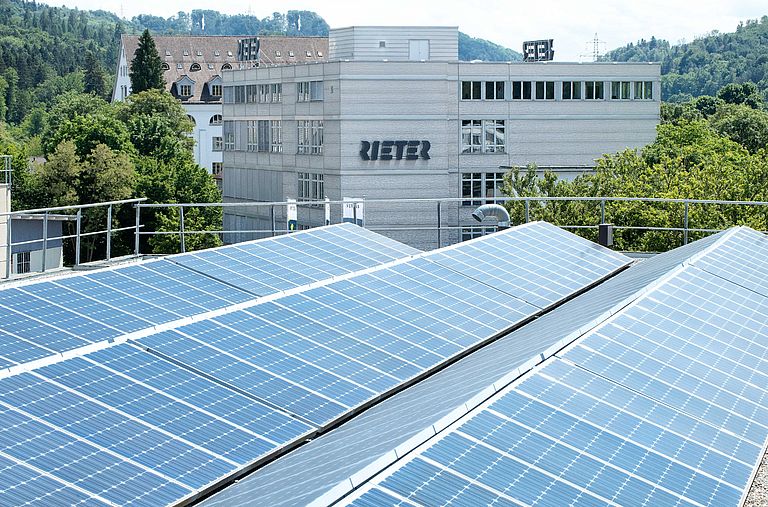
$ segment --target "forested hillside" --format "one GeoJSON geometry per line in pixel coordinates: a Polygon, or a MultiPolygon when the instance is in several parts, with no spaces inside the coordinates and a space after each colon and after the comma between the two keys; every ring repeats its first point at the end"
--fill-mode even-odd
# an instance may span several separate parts
{"type": "Polygon", "coordinates": [[[768,16],[764,16],[759,20],[749,20],[744,23],[740,23],[735,32],[729,33],[713,32],[706,36],[685,44],[671,45],[668,41],[652,38],[611,51],[602,58],[607,61],[653,61],[662,63],[662,88],[664,100],[683,102],[702,95],[715,95],[719,89],[730,83],[754,82],[764,97],[768,100],[768,16]]]}

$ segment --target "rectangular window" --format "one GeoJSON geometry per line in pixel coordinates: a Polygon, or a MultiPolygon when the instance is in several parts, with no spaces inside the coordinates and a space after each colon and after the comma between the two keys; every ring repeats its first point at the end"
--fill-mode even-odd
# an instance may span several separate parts
{"type": "Polygon", "coordinates": [[[653,100],[653,90],[652,81],[642,81],[640,82],[634,82],[634,100],[653,100]]]}
{"type": "Polygon", "coordinates": [[[258,85],[246,85],[246,97],[247,103],[257,103],[258,99],[258,85]]]}
{"type": "Polygon", "coordinates": [[[630,100],[630,81],[613,81],[611,84],[611,100],[630,100]]]}
{"type": "Polygon", "coordinates": [[[249,120],[247,123],[247,138],[246,149],[250,152],[254,152],[258,150],[257,127],[257,121],[253,120],[249,120]]]}
{"type": "Polygon", "coordinates": [[[211,86],[211,92],[210,92],[212,96],[218,97],[222,95],[222,85],[220,84],[215,84],[211,86]]]}
{"type": "Polygon", "coordinates": [[[275,84],[271,84],[271,97],[273,103],[277,103],[282,102],[282,83],[277,83],[275,84]]]}
{"type": "Polygon", "coordinates": [[[536,81],[535,84],[535,96],[536,100],[554,100],[554,81],[536,81]]]}
{"type": "Polygon", "coordinates": [[[269,152],[270,148],[270,141],[269,137],[270,133],[270,120],[258,120],[257,129],[257,151],[262,152],[269,152]]]}
{"type": "Polygon", "coordinates": [[[282,129],[281,120],[270,120],[270,151],[274,153],[282,153],[283,149],[282,136],[282,129]]]}
{"type": "Polygon", "coordinates": [[[527,81],[512,81],[512,100],[532,100],[532,89],[531,82],[527,81]]]}
{"type": "Polygon", "coordinates": [[[564,81],[562,84],[562,100],[581,100],[581,81],[564,81]]]}
{"type": "Polygon", "coordinates": [[[235,103],[246,103],[246,90],[244,85],[240,85],[242,86],[235,86],[235,103]]]}
{"type": "Polygon", "coordinates": [[[600,81],[588,81],[584,83],[585,85],[585,100],[604,100],[604,82],[600,81]]]}
{"type": "Polygon", "coordinates": [[[216,177],[220,177],[222,175],[223,171],[223,163],[221,162],[212,162],[212,175],[216,177]]]}
{"type": "Polygon", "coordinates": [[[322,154],[323,138],[323,120],[298,120],[298,154],[310,154],[315,155],[322,154]]]}
{"type": "Polygon", "coordinates": [[[223,102],[229,104],[234,103],[234,87],[232,86],[226,86],[224,87],[223,88],[223,102]]]}
{"type": "Polygon", "coordinates": [[[213,137],[212,138],[212,150],[215,151],[222,151],[223,149],[223,137],[217,136],[213,137]]]}
{"type": "Polygon", "coordinates": [[[505,96],[504,95],[505,81],[486,81],[485,84],[485,100],[503,100],[505,96]]]}
{"type": "Polygon", "coordinates": [[[270,85],[266,84],[258,85],[258,103],[267,103],[271,101],[271,90],[270,85]]]}
{"type": "Polygon", "coordinates": [[[298,193],[297,191],[298,200],[303,201],[318,201],[324,199],[324,174],[316,173],[298,172],[298,193]]]}
{"type": "Polygon", "coordinates": [[[462,128],[461,132],[462,142],[462,153],[503,153],[505,150],[505,120],[476,120],[462,120],[462,128]]]}
{"type": "Polygon", "coordinates": [[[462,206],[477,206],[485,204],[501,203],[504,196],[502,192],[503,182],[503,172],[490,172],[488,173],[466,173],[462,174],[462,198],[467,200],[462,201],[462,206]]]}
{"type": "Polygon", "coordinates": [[[481,100],[482,82],[480,81],[462,81],[462,100],[481,100]]]}
{"type": "Polygon", "coordinates": [[[307,81],[297,83],[297,102],[319,101],[323,101],[323,81],[307,81]]]}
{"type": "Polygon", "coordinates": [[[233,151],[235,148],[235,121],[223,121],[223,149],[226,151],[233,151]]]}
{"type": "Polygon", "coordinates": [[[27,273],[31,272],[31,252],[20,252],[16,254],[17,258],[16,263],[16,273],[19,274],[27,273]]]}
{"type": "Polygon", "coordinates": [[[470,227],[466,228],[462,228],[461,231],[461,241],[466,241],[488,234],[492,233],[496,231],[496,229],[491,227],[470,227]]]}
{"type": "Polygon", "coordinates": [[[179,90],[179,95],[183,97],[189,97],[192,95],[191,90],[191,85],[180,85],[179,90]]]}

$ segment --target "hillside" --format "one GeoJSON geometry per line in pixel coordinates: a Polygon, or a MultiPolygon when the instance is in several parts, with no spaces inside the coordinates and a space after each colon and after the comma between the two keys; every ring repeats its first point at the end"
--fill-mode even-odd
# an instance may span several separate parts
{"type": "Polygon", "coordinates": [[[729,33],[713,32],[706,36],[685,44],[673,45],[666,41],[653,38],[613,50],[602,57],[607,61],[654,61],[662,63],[662,92],[664,100],[683,101],[702,95],[715,95],[719,89],[730,83],[754,82],[764,97],[768,100],[768,16],[764,16],[759,20],[749,20],[744,23],[740,23],[735,32],[729,33]]]}

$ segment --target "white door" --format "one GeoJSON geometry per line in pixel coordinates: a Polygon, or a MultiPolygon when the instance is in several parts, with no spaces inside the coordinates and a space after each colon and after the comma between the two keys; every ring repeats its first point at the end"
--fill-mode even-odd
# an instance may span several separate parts
{"type": "Polygon", "coordinates": [[[409,60],[416,61],[429,60],[429,40],[409,40],[409,60]]]}

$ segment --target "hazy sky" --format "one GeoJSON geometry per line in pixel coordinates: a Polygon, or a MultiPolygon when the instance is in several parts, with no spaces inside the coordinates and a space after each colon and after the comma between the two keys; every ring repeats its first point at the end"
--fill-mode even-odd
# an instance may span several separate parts
{"type": "Polygon", "coordinates": [[[523,40],[550,38],[555,40],[555,59],[559,61],[590,60],[592,42],[597,32],[602,52],[653,36],[676,43],[682,40],[690,41],[714,30],[725,32],[734,31],[739,22],[768,15],[768,3],[764,0],[639,0],[593,0],[549,1],[487,0],[473,1],[443,0],[331,1],[293,0],[277,2],[229,0],[219,3],[206,0],[56,0],[49,4],[88,9],[105,9],[128,19],[141,13],[169,17],[180,11],[189,12],[194,9],[214,9],[227,14],[249,13],[262,18],[276,11],[285,12],[290,9],[315,11],[323,17],[332,28],[355,25],[441,25],[458,26],[461,31],[475,37],[485,38],[520,52],[523,40]]]}

